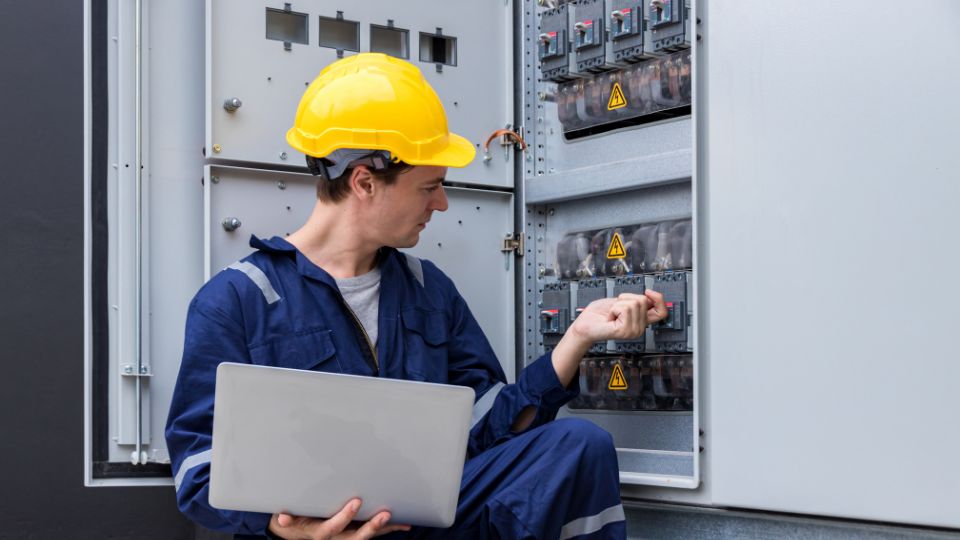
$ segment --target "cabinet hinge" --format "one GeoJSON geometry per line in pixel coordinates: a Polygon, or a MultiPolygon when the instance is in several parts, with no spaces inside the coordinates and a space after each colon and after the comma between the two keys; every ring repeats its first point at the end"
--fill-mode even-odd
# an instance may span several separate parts
{"type": "Polygon", "coordinates": [[[502,239],[501,248],[501,252],[508,253],[512,251],[519,257],[523,257],[524,245],[524,236],[520,233],[509,233],[502,239]]]}

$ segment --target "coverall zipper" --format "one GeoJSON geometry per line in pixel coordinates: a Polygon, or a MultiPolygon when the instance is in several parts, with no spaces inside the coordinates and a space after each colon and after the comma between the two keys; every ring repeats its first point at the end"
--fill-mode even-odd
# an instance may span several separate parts
{"type": "Polygon", "coordinates": [[[340,298],[343,305],[350,314],[354,322],[356,327],[363,337],[370,355],[368,358],[365,354],[366,359],[372,359],[372,365],[370,366],[373,370],[375,376],[379,376],[379,363],[375,347],[372,344],[368,335],[359,319],[349,305],[341,295],[340,298]]]}

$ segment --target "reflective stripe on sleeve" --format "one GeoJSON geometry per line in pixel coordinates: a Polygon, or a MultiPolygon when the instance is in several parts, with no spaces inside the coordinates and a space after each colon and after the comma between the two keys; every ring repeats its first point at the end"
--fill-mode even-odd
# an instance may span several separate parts
{"type": "Polygon", "coordinates": [[[622,504],[617,504],[606,509],[595,515],[581,518],[572,521],[568,523],[561,529],[559,540],[564,540],[578,536],[593,533],[601,529],[608,524],[624,520],[625,516],[622,504]]]}
{"type": "Polygon", "coordinates": [[[210,463],[212,454],[212,449],[208,449],[208,450],[189,456],[182,462],[174,480],[176,491],[179,491],[180,487],[187,472],[192,469],[201,465],[210,463]]]}
{"type": "Polygon", "coordinates": [[[249,262],[239,261],[228,266],[227,268],[237,270],[247,275],[257,286],[263,294],[268,304],[275,303],[281,299],[262,270],[249,262]]]}
{"type": "Polygon", "coordinates": [[[477,425],[480,421],[491,409],[497,396],[505,385],[503,382],[497,382],[494,386],[489,389],[474,405],[472,416],[471,429],[477,425]]]}

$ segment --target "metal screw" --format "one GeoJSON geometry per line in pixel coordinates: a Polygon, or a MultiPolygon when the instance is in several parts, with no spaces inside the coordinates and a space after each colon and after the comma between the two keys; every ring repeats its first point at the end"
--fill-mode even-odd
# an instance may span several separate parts
{"type": "Polygon", "coordinates": [[[234,98],[229,98],[225,100],[223,104],[223,108],[228,112],[234,112],[242,106],[242,102],[239,98],[233,97],[234,98]]]}
{"type": "Polygon", "coordinates": [[[221,223],[225,231],[230,232],[234,231],[240,227],[242,223],[238,218],[234,217],[227,217],[221,223]]]}
{"type": "Polygon", "coordinates": [[[215,144],[214,143],[213,148],[214,153],[220,153],[222,149],[222,146],[219,144],[215,144]]]}
{"type": "Polygon", "coordinates": [[[127,365],[126,367],[125,365],[123,370],[125,374],[132,374],[133,372],[132,366],[127,365]]]}
{"type": "Polygon", "coordinates": [[[215,184],[217,184],[221,181],[220,180],[219,176],[212,176],[211,178],[211,182],[215,184]]]}
{"type": "Polygon", "coordinates": [[[556,211],[554,208],[550,208],[548,212],[548,215],[552,216],[555,215],[556,211]]]}
{"type": "Polygon", "coordinates": [[[277,184],[278,189],[283,190],[287,189],[286,188],[285,182],[281,180],[282,181],[278,181],[277,184]]]}
{"type": "Polygon", "coordinates": [[[541,266],[540,266],[538,270],[538,273],[540,277],[544,277],[546,273],[546,271],[545,267],[541,266]]]}
{"type": "Polygon", "coordinates": [[[146,366],[141,366],[140,369],[140,374],[147,374],[148,372],[148,367],[146,366]]]}
{"type": "Polygon", "coordinates": [[[287,154],[285,151],[283,151],[279,153],[279,158],[282,160],[287,160],[288,155],[287,154]]]}

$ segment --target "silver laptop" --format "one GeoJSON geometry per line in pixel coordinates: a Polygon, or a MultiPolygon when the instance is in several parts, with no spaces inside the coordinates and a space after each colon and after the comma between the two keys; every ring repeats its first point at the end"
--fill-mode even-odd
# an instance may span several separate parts
{"type": "Polygon", "coordinates": [[[228,363],[222,363],[217,370],[209,503],[216,508],[326,518],[338,513],[351,498],[360,497],[364,502],[356,519],[365,521],[384,509],[392,513],[391,523],[448,528],[454,522],[475,392],[466,387],[228,363]]]}

